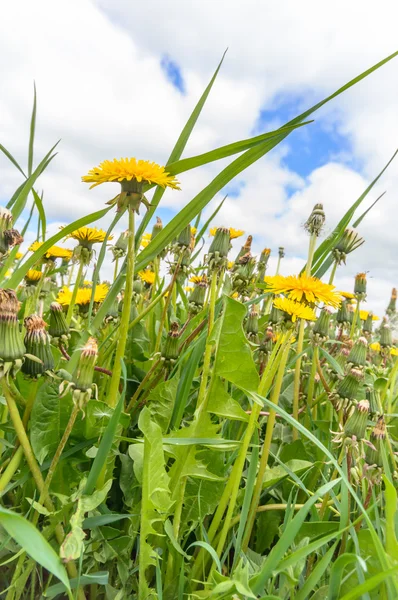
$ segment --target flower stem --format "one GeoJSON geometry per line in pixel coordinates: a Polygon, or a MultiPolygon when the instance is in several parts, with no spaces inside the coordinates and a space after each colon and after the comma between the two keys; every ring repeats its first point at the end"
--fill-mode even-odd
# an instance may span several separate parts
{"type": "Polygon", "coordinates": [[[68,326],[70,325],[72,318],[76,299],[82,276],[84,267],[84,264],[82,260],[80,260],[79,268],[72,295],[70,303],[68,309],[66,318],[66,322],[68,326]]]}
{"type": "Polygon", "coordinates": [[[114,273],[113,278],[114,283],[116,279],[118,274],[119,259],[117,256],[115,259],[114,273]]]}
{"type": "Polygon", "coordinates": [[[217,295],[217,275],[214,271],[212,278],[210,292],[208,318],[208,333],[205,350],[202,375],[197,402],[197,409],[201,406],[204,401],[207,387],[210,370],[211,358],[213,347],[209,340],[214,323],[215,310],[215,306],[217,295]]]}
{"type": "Polygon", "coordinates": [[[319,345],[313,346],[313,351],[311,369],[309,381],[308,386],[308,391],[307,400],[308,408],[311,409],[313,405],[313,401],[315,385],[315,376],[317,371],[319,351],[319,345]]]}
{"type": "MultiPolygon", "coordinates": [[[[255,487],[253,493],[252,500],[248,515],[245,534],[242,544],[242,551],[246,553],[250,539],[262,490],[264,476],[268,462],[272,438],[276,417],[276,410],[270,409],[270,413],[267,422],[266,432],[255,487]]],[[[281,357],[275,383],[272,392],[271,401],[276,407],[278,404],[287,361],[290,349],[290,342],[291,336],[288,336],[281,350],[281,357]]]]}
{"type": "MultiPolygon", "coordinates": [[[[299,356],[296,361],[295,367],[294,382],[293,409],[293,418],[298,421],[299,409],[300,383],[301,369],[301,362],[302,356],[299,356]]],[[[297,343],[296,354],[299,355],[302,353],[303,349],[304,339],[305,325],[305,321],[301,319],[299,326],[298,338],[297,343]]],[[[298,432],[294,427],[293,432],[293,440],[298,439],[298,432]]]]}
{"type": "Polygon", "coordinates": [[[117,403],[118,393],[122,370],[122,363],[124,356],[128,333],[133,289],[135,257],[134,239],[135,231],[135,218],[134,208],[128,207],[129,223],[129,230],[126,271],[126,280],[122,312],[119,330],[119,336],[115,356],[113,371],[108,396],[108,403],[110,407],[114,408],[117,403]]]}
{"type": "Polygon", "coordinates": [[[179,270],[180,265],[183,257],[183,252],[181,252],[177,262],[175,266],[175,270],[167,291],[168,291],[168,295],[166,299],[165,305],[161,316],[161,320],[159,326],[158,334],[156,339],[154,353],[159,352],[161,344],[164,325],[173,290],[177,277],[179,270]]]}
{"type": "Polygon", "coordinates": [[[9,483],[20,465],[23,454],[22,446],[19,446],[0,479],[0,493],[3,492],[6,487],[9,483]]]}
{"type": "Polygon", "coordinates": [[[358,318],[360,310],[360,302],[358,299],[356,309],[354,313],[353,320],[350,332],[350,338],[352,339],[355,333],[356,327],[356,325],[358,318]]]}
{"type": "Polygon", "coordinates": [[[335,261],[332,268],[329,280],[329,285],[332,285],[333,283],[337,268],[339,262],[335,261]]]}

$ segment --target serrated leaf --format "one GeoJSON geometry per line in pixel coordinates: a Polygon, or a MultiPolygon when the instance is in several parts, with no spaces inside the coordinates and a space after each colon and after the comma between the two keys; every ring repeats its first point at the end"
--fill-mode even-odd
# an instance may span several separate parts
{"type": "Polygon", "coordinates": [[[246,422],[249,420],[249,416],[242,408],[238,402],[231,397],[225,389],[225,387],[220,377],[215,377],[215,381],[213,385],[211,396],[209,400],[207,410],[211,413],[233,420],[237,420],[246,422]]]}
{"type": "Polygon", "coordinates": [[[240,303],[228,297],[225,297],[225,306],[224,311],[221,317],[221,328],[220,335],[217,347],[214,369],[215,374],[226,379],[237,386],[250,391],[257,391],[259,383],[259,378],[256,367],[253,360],[250,348],[243,330],[243,320],[246,314],[246,308],[240,303]]]}
{"type": "Polygon", "coordinates": [[[153,421],[159,425],[163,433],[166,433],[169,427],[170,422],[174,406],[179,380],[179,376],[177,375],[169,379],[162,382],[153,389],[148,396],[147,403],[153,421]]]}

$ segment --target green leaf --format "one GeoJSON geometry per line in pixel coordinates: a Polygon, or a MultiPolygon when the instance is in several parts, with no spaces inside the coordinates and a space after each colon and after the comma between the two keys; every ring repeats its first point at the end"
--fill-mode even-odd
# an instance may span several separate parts
{"type": "MultiPolygon", "coordinates": [[[[75,589],[80,585],[89,585],[93,584],[102,585],[107,585],[108,583],[109,575],[108,571],[100,571],[88,574],[84,574],[79,577],[74,578],[70,580],[70,588],[75,589]]],[[[50,600],[61,594],[65,592],[65,586],[62,584],[56,584],[48,588],[44,594],[44,598],[48,598],[50,600]]]]}
{"type": "MultiPolygon", "coordinates": [[[[288,471],[281,465],[279,466],[275,466],[266,470],[263,481],[263,489],[266,488],[275,486],[275,484],[289,476],[288,475],[288,471]]],[[[313,463],[305,460],[292,459],[286,462],[286,466],[291,472],[295,473],[299,473],[303,471],[307,470],[313,466],[313,463]]]]}
{"type": "Polygon", "coordinates": [[[220,561],[218,556],[215,550],[211,545],[206,542],[202,541],[197,541],[190,544],[190,546],[186,549],[188,550],[193,547],[200,547],[205,549],[211,556],[213,560],[216,565],[219,572],[221,573],[222,569],[220,561]]]}
{"type": "Polygon", "coordinates": [[[32,189],[32,192],[34,199],[35,204],[39,214],[39,224],[41,225],[42,233],[42,237],[43,241],[45,241],[46,229],[46,227],[47,229],[45,212],[43,207],[42,200],[34,189],[32,189]]]}
{"type": "MultiPolygon", "coordinates": [[[[0,145],[0,149],[10,161],[20,172],[24,177],[26,180],[26,175],[16,160],[6,148],[1,144],[0,145]]],[[[24,184],[21,184],[21,185],[17,190],[18,194],[20,192],[24,184]]]]}
{"type": "Polygon", "coordinates": [[[39,463],[42,464],[47,456],[53,457],[58,446],[68,422],[72,406],[70,395],[60,399],[59,387],[59,383],[46,383],[39,390],[32,409],[31,420],[30,438],[33,451],[39,463]]]}
{"type": "Polygon", "coordinates": [[[176,396],[177,388],[179,381],[179,377],[177,376],[162,382],[153,389],[148,396],[147,401],[147,405],[151,415],[152,420],[159,425],[163,433],[166,433],[168,429],[176,396]]]}
{"type": "Polygon", "coordinates": [[[34,82],[34,97],[32,113],[31,117],[30,132],[29,144],[28,157],[28,176],[30,177],[32,173],[33,162],[34,148],[34,139],[35,135],[36,117],[37,107],[36,86],[34,82]]]}
{"type": "Polygon", "coordinates": [[[47,250],[63,238],[77,229],[100,219],[106,215],[113,207],[108,207],[101,210],[90,214],[77,220],[66,226],[56,234],[44,242],[40,248],[34,252],[32,256],[21,265],[12,275],[7,284],[8,288],[16,289],[26,274],[28,270],[32,268],[34,264],[40,260],[47,250]]]}
{"type": "Polygon", "coordinates": [[[272,549],[259,573],[250,581],[251,589],[259,595],[262,591],[266,582],[273,572],[279,565],[286,552],[291,545],[300,528],[312,506],[316,503],[317,499],[327,493],[340,482],[340,478],[330,482],[321,487],[314,496],[310,497],[285,529],[282,535],[276,544],[272,549]]]}
{"type": "Polygon", "coordinates": [[[345,553],[337,558],[333,564],[331,570],[329,584],[328,600],[339,600],[341,597],[340,592],[340,588],[344,569],[348,565],[357,562],[359,562],[365,572],[366,570],[366,564],[361,557],[351,553],[345,553]]]}
{"type": "Polygon", "coordinates": [[[396,578],[398,570],[398,565],[393,567],[375,575],[367,580],[363,583],[355,587],[356,588],[338,599],[341,600],[355,600],[359,598],[363,598],[366,593],[371,590],[378,586],[389,578],[396,578]]]}
{"type": "Polygon", "coordinates": [[[304,584],[296,594],[295,600],[305,600],[315,588],[318,583],[324,574],[332,560],[338,542],[337,542],[331,546],[331,547],[317,563],[312,571],[309,576],[305,581],[304,584]]]}
{"type": "Polygon", "coordinates": [[[321,354],[325,357],[327,361],[335,372],[340,375],[344,376],[344,372],[341,366],[336,360],[336,359],[329,354],[324,348],[320,347],[319,349],[321,354]]]}
{"type": "Polygon", "coordinates": [[[362,215],[354,222],[352,226],[353,228],[357,228],[362,221],[370,210],[373,208],[386,193],[387,192],[383,192],[371,205],[368,209],[366,209],[362,215]]]}
{"type": "Polygon", "coordinates": [[[250,391],[254,391],[258,389],[259,379],[258,373],[252,357],[252,353],[243,330],[243,320],[246,314],[246,308],[240,303],[228,297],[225,297],[225,306],[224,311],[221,317],[221,330],[217,348],[214,366],[214,373],[224,378],[233,383],[237,386],[250,391]]]}
{"type": "Polygon", "coordinates": [[[385,532],[386,538],[386,551],[394,560],[398,561],[398,542],[395,534],[397,507],[397,491],[386,475],[383,475],[383,479],[385,486],[385,504],[386,528],[385,532]]]}
{"type": "Polygon", "coordinates": [[[242,408],[238,402],[231,397],[225,389],[225,386],[219,376],[214,381],[211,395],[209,400],[207,409],[209,412],[225,418],[247,422],[249,420],[249,416],[242,408]]]}
{"type": "MultiPolygon", "coordinates": [[[[179,160],[184,150],[203,108],[212,88],[222,64],[226,53],[225,51],[215,72],[209,83],[191,114],[178,139],[172,151],[166,164],[167,166],[170,164],[179,160]]],[[[151,207],[144,216],[137,232],[136,241],[140,240],[142,235],[155,212],[165,191],[162,187],[158,186],[151,201],[151,207]]]]}
{"type": "Polygon", "coordinates": [[[31,558],[59,579],[64,585],[67,590],[70,591],[70,585],[65,568],[62,563],[60,558],[39,531],[35,528],[33,524],[20,515],[0,506],[0,523],[11,537],[18,543],[31,558]]]}
{"type": "Polygon", "coordinates": [[[167,519],[164,524],[164,528],[166,533],[170,540],[174,549],[186,559],[190,561],[192,557],[185,553],[181,546],[180,545],[174,534],[172,522],[168,519],[167,519]]]}

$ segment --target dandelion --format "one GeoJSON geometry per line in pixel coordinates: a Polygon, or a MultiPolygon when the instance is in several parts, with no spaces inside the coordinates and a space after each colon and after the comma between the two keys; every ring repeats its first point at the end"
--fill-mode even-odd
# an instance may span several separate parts
{"type": "MultiPolygon", "coordinates": [[[[73,252],[72,250],[64,248],[54,245],[46,251],[42,256],[47,259],[52,259],[61,258],[65,260],[69,260],[72,258],[73,252]]],[[[29,246],[29,251],[35,252],[42,247],[44,242],[35,241],[29,246]]]]}
{"type": "Polygon", "coordinates": [[[283,293],[293,300],[300,302],[304,301],[310,303],[322,302],[326,305],[331,306],[336,308],[340,305],[341,301],[339,293],[335,291],[335,287],[324,283],[315,277],[309,277],[305,275],[285,277],[278,275],[273,277],[265,277],[264,280],[274,294],[279,294],[283,293]]]}
{"type": "Polygon", "coordinates": [[[90,189],[102,184],[110,182],[134,182],[146,184],[154,184],[164,188],[169,187],[175,189],[179,189],[179,183],[174,176],[165,171],[165,168],[153,162],[131,158],[122,158],[120,159],[106,160],[100,163],[100,165],[90,170],[87,175],[82,177],[82,181],[86,183],[92,183],[90,189]]]}
{"type": "Polygon", "coordinates": [[[150,233],[144,233],[142,237],[141,242],[140,244],[142,248],[146,248],[149,244],[150,243],[152,238],[152,234],[150,233]]]}
{"type": "Polygon", "coordinates": [[[33,285],[34,285],[43,277],[43,273],[40,271],[32,269],[29,269],[25,275],[25,280],[28,284],[33,285]]]}
{"type": "Polygon", "coordinates": [[[369,318],[367,317],[371,317],[373,321],[381,320],[380,319],[380,318],[372,313],[368,311],[362,310],[360,310],[359,315],[361,320],[365,321],[369,318]]]}
{"type": "MultiPolygon", "coordinates": [[[[75,303],[80,306],[89,305],[91,300],[92,294],[92,287],[81,287],[83,288],[78,288],[76,296],[75,303]]],[[[57,297],[56,302],[64,306],[69,306],[71,303],[73,292],[70,288],[64,286],[60,291],[57,297]]],[[[105,298],[109,290],[108,284],[97,284],[94,295],[94,303],[101,303],[105,298]]]]}
{"type": "MultiPolygon", "coordinates": [[[[232,228],[228,228],[230,239],[230,240],[235,239],[244,235],[244,231],[232,228]]],[[[218,228],[214,227],[210,229],[210,234],[211,236],[215,236],[218,228]]]]}
{"type": "Polygon", "coordinates": [[[298,319],[309,320],[317,320],[314,312],[311,308],[304,304],[287,298],[276,298],[274,301],[274,307],[279,310],[290,316],[292,322],[294,322],[298,319]]]}
{"type": "Polygon", "coordinates": [[[138,275],[142,281],[143,281],[149,285],[153,285],[155,281],[155,276],[156,278],[155,272],[148,270],[138,271],[138,275]]]}
{"type": "MultiPolygon", "coordinates": [[[[81,227],[67,236],[67,238],[72,238],[78,241],[80,245],[81,245],[90,249],[94,243],[103,243],[106,237],[106,233],[103,229],[85,227],[81,227]]],[[[110,235],[107,239],[112,240],[113,236],[110,235]]]]}

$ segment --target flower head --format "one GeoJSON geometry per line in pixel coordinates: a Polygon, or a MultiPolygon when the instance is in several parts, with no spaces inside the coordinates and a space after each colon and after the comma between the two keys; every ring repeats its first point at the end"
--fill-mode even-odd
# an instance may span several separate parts
{"type": "Polygon", "coordinates": [[[315,277],[309,277],[305,275],[297,276],[290,276],[286,277],[278,275],[273,277],[265,277],[264,280],[271,289],[274,294],[278,294],[282,293],[286,295],[291,299],[300,302],[305,301],[309,303],[323,302],[326,305],[337,307],[340,305],[341,301],[339,293],[335,291],[334,286],[324,283],[315,277]]]}
{"type": "MultiPolygon", "coordinates": [[[[244,232],[245,231],[232,228],[229,228],[229,230],[230,240],[235,239],[244,235],[244,232]]],[[[216,233],[219,228],[215,227],[214,227],[210,229],[210,234],[211,236],[215,236],[216,233]]]]}
{"type": "MultiPolygon", "coordinates": [[[[95,243],[102,243],[105,239],[106,235],[105,231],[101,229],[85,227],[81,227],[72,233],[67,236],[67,238],[72,238],[78,241],[82,245],[90,244],[90,246],[95,243]]],[[[113,239],[113,235],[108,237],[109,240],[113,239]]]]}
{"type": "Polygon", "coordinates": [[[381,320],[380,319],[380,318],[372,313],[368,311],[362,310],[361,309],[359,315],[361,320],[365,321],[367,320],[369,316],[371,316],[373,321],[381,320]]]}
{"type": "Polygon", "coordinates": [[[165,171],[165,167],[160,166],[153,162],[142,160],[138,160],[135,158],[120,158],[122,159],[105,160],[97,167],[90,170],[87,175],[82,177],[82,182],[91,183],[90,189],[103,183],[112,182],[121,182],[134,180],[140,183],[156,184],[164,188],[169,187],[175,189],[179,189],[179,183],[174,176],[165,171]]]}
{"type": "Polygon", "coordinates": [[[147,270],[143,270],[138,272],[138,275],[142,281],[143,281],[149,285],[153,285],[155,281],[155,274],[153,271],[147,270]]]}
{"type": "Polygon", "coordinates": [[[25,275],[25,281],[30,284],[34,284],[36,283],[42,278],[43,274],[42,272],[37,270],[31,269],[29,269],[25,275]]]}
{"type": "Polygon", "coordinates": [[[304,304],[287,298],[276,298],[273,303],[275,308],[282,311],[291,317],[292,322],[295,322],[298,317],[305,320],[316,320],[316,317],[312,309],[304,304]]]}
{"type": "MultiPolygon", "coordinates": [[[[88,287],[78,288],[75,304],[82,306],[87,305],[90,303],[92,295],[92,288],[88,287]]],[[[64,306],[69,306],[72,298],[72,290],[65,286],[60,290],[56,302],[64,306]]],[[[109,288],[107,284],[97,284],[94,295],[94,302],[98,303],[102,302],[105,298],[108,292],[109,288]]]]}
{"type": "Polygon", "coordinates": [[[350,292],[342,291],[338,291],[340,292],[336,292],[340,295],[345,299],[347,299],[351,300],[355,298],[354,294],[350,292]]]}
{"type": "Polygon", "coordinates": [[[150,233],[144,233],[141,240],[141,244],[140,244],[142,248],[146,248],[149,244],[150,243],[152,238],[152,234],[150,233]]]}
{"type": "Polygon", "coordinates": [[[197,276],[196,274],[196,276],[192,276],[189,278],[189,282],[197,284],[204,282],[207,284],[207,279],[206,275],[197,276]]]}
{"type": "MultiPolygon", "coordinates": [[[[54,245],[45,252],[43,256],[48,259],[62,258],[63,259],[70,260],[73,254],[72,250],[64,248],[54,245]]],[[[29,251],[34,252],[38,250],[42,246],[44,242],[35,241],[29,248],[29,251]]]]}

